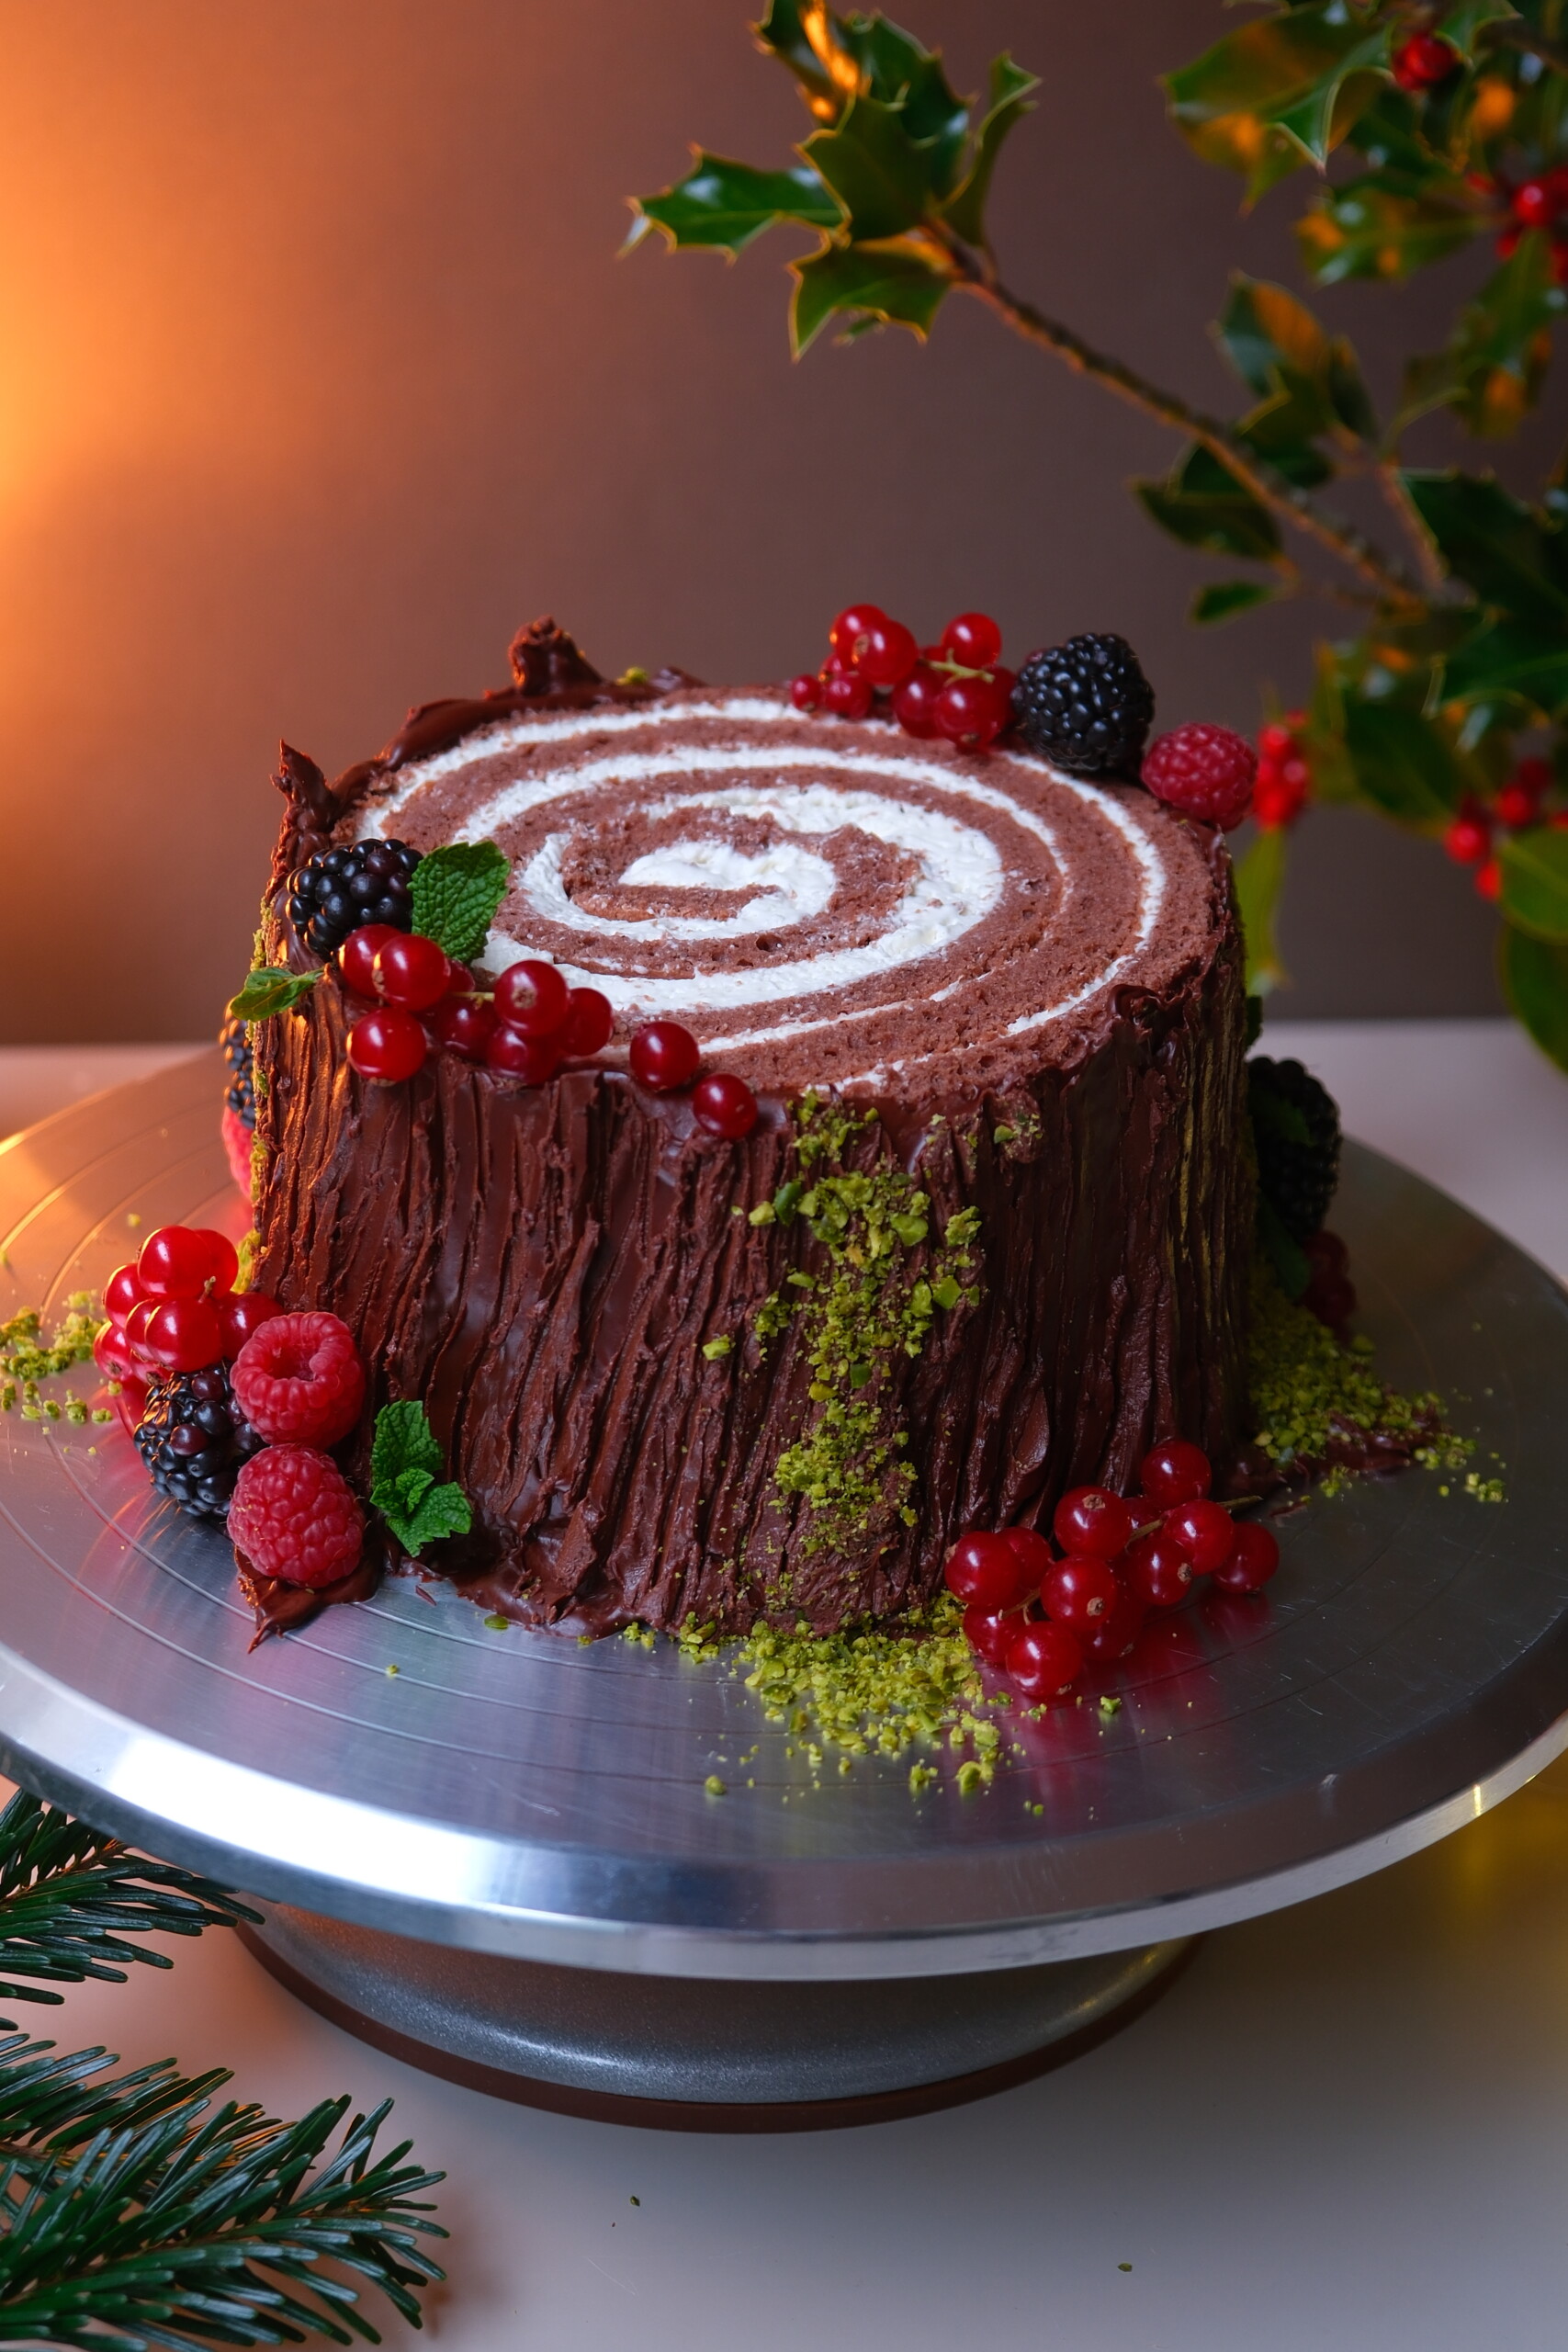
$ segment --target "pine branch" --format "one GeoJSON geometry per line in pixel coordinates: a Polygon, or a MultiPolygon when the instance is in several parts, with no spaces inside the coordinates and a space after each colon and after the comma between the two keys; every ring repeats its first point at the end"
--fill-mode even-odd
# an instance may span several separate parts
{"type": "MultiPolygon", "coordinates": [[[[18,1792],[0,1814],[0,1961],[6,1980],[13,1975],[54,1984],[125,1980],[125,1965],[138,1963],[168,1968],[168,1955],[125,1939],[130,1934],[197,1935],[210,1926],[230,1926],[258,1916],[218,1885],[197,1873],[133,1855],[118,1840],[91,1828],[25,1792],[18,1792]]],[[[29,1984],[0,1980],[0,1998],[54,2004],[62,1996],[29,1984]]]]}

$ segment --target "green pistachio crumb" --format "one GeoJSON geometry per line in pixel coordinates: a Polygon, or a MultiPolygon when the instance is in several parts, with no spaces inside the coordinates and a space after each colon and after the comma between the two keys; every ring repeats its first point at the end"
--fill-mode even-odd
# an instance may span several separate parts
{"type": "Polygon", "coordinates": [[[702,1354],[708,1362],[717,1361],[728,1355],[732,1351],[733,1342],[731,1336],[722,1335],[703,1344],[702,1354]]]}
{"type": "Polygon", "coordinates": [[[707,1794],[714,1797],[723,1797],[728,1793],[727,1785],[717,1775],[710,1774],[704,1781],[705,1790],[707,1794]]]}
{"type": "Polygon", "coordinates": [[[1017,1133],[1017,1129],[1010,1124],[999,1124],[992,1129],[992,1139],[995,1144],[1001,1145],[1013,1139],[1017,1133]]]}
{"type": "Polygon", "coordinates": [[[511,1621],[503,1614],[497,1612],[486,1616],[482,1622],[488,1630],[503,1632],[509,1629],[511,1621]]]}
{"type": "MultiPolygon", "coordinates": [[[[649,682],[650,673],[646,667],[639,665],[632,665],[622,673],[616,683],[625,685],[642,684],[649,682]]],[[[634,2204],[638,2200],[633,2198],[634,2204]]]]}
{"type": "Polygon", "coordinates": [[[1099,1711],[1102,1717],[1109,1718],[1112,1717],[1121,1710],[1122,1701],[1113,1695],[1104,1694],[1099,1700],[1099,1711]]]}
{"type": "Polygon", "coordinates": [[[126,1223],[130,1229],[138,1229],[143,1222],[140,1214],[132,1212],[127,1215],[126,1223]]]}
{"type": "Polygon", "coordinates": [[[762,1202],[751,1209],[749,1214],[749,1224],[757,1227],[772,1225],[775,1220],[775,1214],[772,1202],[762,1202]]]}
{"type": "Polygon", "coordinates": [[[389,1663],[384,1670],[388,1678],[397,1677],[401,1670],[396,1663],[389,1663]]]}
{"type": "Polygon", "coordinates": [[[1480,1503],[1501,1503],[1505,1498],[1504,1482],[1498,1477],[1483,1477],[1473,1471],[1465,1477],[1465,1493],[1480,1503]]]}
{"type": "Polygon", "coordinates": [[[984,1783],[985,1776],[980,1764],[972,1758],[960,1765],[956,1777],[956,1783],[961,1796],[967,1797],[976,1793],[984,1783]]]}

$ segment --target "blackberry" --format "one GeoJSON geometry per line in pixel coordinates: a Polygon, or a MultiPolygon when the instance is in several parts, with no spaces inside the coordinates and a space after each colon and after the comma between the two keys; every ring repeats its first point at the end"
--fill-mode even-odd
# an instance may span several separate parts
{"type": "Polygon", "coordinates": [[[407,933],[412,926],[412,877],[421,854],[398,840],[384,840],[335,848],[309,860],[289,878],[288,915],[296,930],[311,951],[326,962],[354,930],[378,922],[407,933]]]}
{"type": "Polygon", "coordinates": [[[233,1399],[228,1367],[220,1363],[193,1374],[158,1374],[150,1383],[144,1412],[135,1432],[135,1441],[155,1488],[192,1516],[223,1521],[242,1463],[260,1450],[264,1441],[244,1419],[233,1399]]]}
{"type": "Polygon", "coordinates": [[[226,1104],[246,1128],[254,1130],[256,1117],[254,1079],[254,1061],[247,1023],[242,1020],[231,1018],[225,1021],[219,1034],[219,1041],[231,1074],[225,1098],[226,1104]]]}
{"type": "Polygon", "coordinates": [[[1342,1134],[1337,1107],[1325,1088],[1295,1059],[1277,1061],[1259,1055],[1247,1063],[1249,1106],[1255,1137],[1260,1193],[1293,1241],[1303,1245],[1322,1229],[1337,1182],[1342,1134]]]}
{"type": "Polygon", "coordinates": [[[1124,639],[1112,632],[1077,635],[1063,645],[1032,653],[1021,668],[1012,694],[1012,713],[1026,745],[1066,772],[1135,782],[1140,759],[1154,716],[1154,695],[1133,650],[1124,639]]]}

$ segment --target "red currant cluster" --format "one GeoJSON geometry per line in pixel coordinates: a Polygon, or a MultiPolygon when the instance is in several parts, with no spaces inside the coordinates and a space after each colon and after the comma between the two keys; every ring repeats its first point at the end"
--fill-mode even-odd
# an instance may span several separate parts
{"type": "Polygon", "coordinates": [[[283,1311],[277,1301],[260,1292],[233,1290],[239,1262],[233,1243],[218,1231],[171,1226],[158,1228],[145,1242],[137,1260],[117,1268],[105,1288],[104,1304],[107,1319],[95,1340],[94,1357],[99,1370],[118,1385],[120,1417],[131,1430],[141,1418],[150,1377],[161,1372],[189,1373],[238,1358],[253,1332],[283,1311]]]}
{"type": "Polygon", "coordinates": [[[1251,814],[1266,830],[1289,827],[1302,815],[1311,790],[1311,769],[1300,731],[1305,725],[1305,712],[1291,711],[1280,721],[1263,726],[1258,738],[1258,756],[1251,814]]]}
{"type": "Polygon", "coordinates": [[[1554,781],[1552,769],[1546,760],[1531,756],[1519,761],[1509,778],[1490,804],[1468,796],[1443,836],[1446,852],[1457,863],[1473,867],[1475,888],[1483,897],[1495,901],[1501,890],[1501,867],[1495,851],[1495,833],[1524,831],[1544,823],[1552,830],[1568,830],[1568,810],[1559,809],[1543,814],[1543,802],[1554,781]]]}
{"type": "Polygon", "coordinates": [[[1419,32],[1406,39],[1394,49],[1391,62],[1393,77],[1399,87],[1411,96],[1420,96],[1448,80],[1462,62],[1460,53],[1447,40],[1429,32],[1419,32]]]}
{"type": "Polygon", "coordinates": [[[1506,206],[1511,218],[1496,237],[1496,252],[1505,260],[1513,254],[1526,230],[1540,229],[1550,236],[1551,273],[1557,285],[1568,287],[1568,164],[1558,164],[1513,185],[1500,178],[1478,177],[1474,183],[1484,192],[1496,194],[1506,206]]]}
{"type": "Polygon", "coordinates": [[[1056,1506],[1052,1529],[1063,1557],[1034,1530],[973,1531],[960,1538],[946,1565],[947,1586],[964,1603],[964,1628],[972,1649],[1032,1702],[1048,1702],[1068,1694],[1089,1665],[1112,1665],[1133,1650],[1148,1611],[1172,1609],[1188,1596],[1195,1580],[1209,1577],[1231,1593],[1256,1592],[1272,1577],[1279,1564],[1280,1545],[1269,1530],[1255,1521],[1235,1522],[1223,1506],[1209,1499],[1212,1466],[1201,1448],[1178,1439],[1155,1448],[1141,1464],[1141,1494],[1126,1499],[1096,1486],[1071,1489],[1056,1506]]]}
{"type": "Polygon", "coordinates": [[[995,620],[981,613],[964,613],[949,622],[939,643],[921,647],[908,628],[872,604],[849,606],[831,623],[829,655],[818,673],[803,673],[791,681],[791,698],[798,709],[858,720],[876,713],[895,718],[907,734],[926,740],[941,735],[969,752],[983,752],[1011,725],[1014,673],[1000,664],[1001,633],[995,620]]]}

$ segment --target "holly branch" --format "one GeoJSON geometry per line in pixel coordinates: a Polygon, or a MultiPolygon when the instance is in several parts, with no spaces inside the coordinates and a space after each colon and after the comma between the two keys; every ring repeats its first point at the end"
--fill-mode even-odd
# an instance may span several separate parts
{"type": "Polygon", "coordinates": [[[781,222],[814,234],[815,248],[792,261],[791,343],[797,357],[835,321],[842,341],[893,324],[924,340],[949,293],[978,299],[1011,330],[1183,436],[1168,475],[1132,485],[1149,519],[1194,553],[1249,568],[1199,589],[1191,617],[1213,626],[1280,598],[1319,594],[1360,614],[1361,635],[1318,644],[1309,707],[1266,717],[1257,804],[1259,832],[1239,872],[1258,989],[1283,978],[1273,937],[1287,832],[1310,799],[1357,801],[1443,844],[1500,908],[1499,966],[1513,1005],[1540,1044],[1568,1068],[1568,474],[1561,465],[1531,501],[1513,497],[1490,474],[1411,465],[1402,445],[1414,424],[1443,410],[1477,438],[1506,437],[1539,402],[1568,292],[1568,0],[1467,0],[1432,7],[1409,0],[1275,0],[1163,82],[1169,119],[1200,159],[1241,175],[1252,204],[1303,169],[1314,175],[1295,234],[1305,275],[1325,288],[1357,278],[1392,283],[1487,240],[1498,264],[1438,352],[1411,355],[1391,415],[1379,417],[1353,347],[1286,288],[1235,273],[1215,334],[1249,401],[1230,422],[1201,412],[1016,294],[998,268],[986,220],[1002,147],[1032,106],[1039,79],[1002,54],[980,99],[954,93],[939,54],[882,16],[835,16],[817,0],[771,0],[756,41],[795,82],[815,126],[783,168],[762,169],[698,150],[684,179],[633,202],[632,245],[657,228],[670,244],[737,254],[781,222]],[[1404,553],[1393,558],[1322,496],[1337,482],[1370,485],[1401,534],[1404,553]]]}

